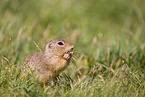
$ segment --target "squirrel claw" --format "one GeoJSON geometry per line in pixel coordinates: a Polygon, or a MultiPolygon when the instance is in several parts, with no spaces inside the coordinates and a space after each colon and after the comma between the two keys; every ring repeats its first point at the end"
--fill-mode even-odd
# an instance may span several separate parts
{"type": "Polygon", "coordinates": [[[62,57],[68,60],[70,58],[70,54],[66,54],[62,57]]]}

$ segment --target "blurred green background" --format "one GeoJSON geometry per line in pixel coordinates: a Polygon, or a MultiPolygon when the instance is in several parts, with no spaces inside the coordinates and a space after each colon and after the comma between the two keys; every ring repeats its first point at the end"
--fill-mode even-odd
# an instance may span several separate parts
{"type": "Polygon", "coordinates": [[[23,95],[30,96],[41,96],[43,95],[58,96],[62,95],[67,96],[96,96],[94,95],[103,96],[144,96],[144,90],[143,90],[145,83],[145,15],[145,1],[141,0],[74,0],[1,0],[0,3],[0,55],[1,61],[0,65],[1,69],[0,89],[1,93],[5,96],[23,95]],[[68,91],[65,91],[67,85],[50,88],[45,88],[39,90],[36,84],[31,85],[35,81],[32,81],[30,85],[25,84],[22,85],[17,83],[19,81],[20,69],[23,62],[25,58],[28,54],[38,52],[37,44],[42,51],[47,42],[53,39],[57,39],[59,38],[64,38],[68,40],[75,45],[75,49],[78,53],[75,55],[75,60],[72,60],[72,62],[68,69],[64,72],[67,74],[73,79],[74,83],[71,84],[71,90],[69,87],[68,91]],[[81,86],[85,82],[89,83],[85,86],[86,90],[81,86]],[[60,93],[59,89],[62,89],[63,93],[60,93]],[[108,88],[111,89],[109,92],[108,88]]]}

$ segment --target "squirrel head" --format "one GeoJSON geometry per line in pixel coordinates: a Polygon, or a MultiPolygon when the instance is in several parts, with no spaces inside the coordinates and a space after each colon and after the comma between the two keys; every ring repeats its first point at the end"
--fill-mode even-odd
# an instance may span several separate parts
{"type": "Polygon", "coordinates": [[[68,41],[65,39],[56,39],[49,41],[46,46],[45,49],[45,51],[44,52],[50,55],[59,56],[57,57],[62,57],[66,54],[70,54],[68,55],[74,54],[72,53],[73,51],[74,45],[73,45],[68,41]]]}

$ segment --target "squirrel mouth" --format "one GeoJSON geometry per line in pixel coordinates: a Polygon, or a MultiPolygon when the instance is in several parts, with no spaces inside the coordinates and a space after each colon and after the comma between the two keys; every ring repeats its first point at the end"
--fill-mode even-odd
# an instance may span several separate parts
{"type": "Polygon", "coordinates": [[[74,53],[73,48],[70,49],[70,50],[66,52],[66,54],[73,55],[74,53]]]}
{"type": "Polygon", "coordinates": [[[69,53],[68,51],[68,54],[73,55],[74,53],[74,51],[70,51],[69,53]]]}

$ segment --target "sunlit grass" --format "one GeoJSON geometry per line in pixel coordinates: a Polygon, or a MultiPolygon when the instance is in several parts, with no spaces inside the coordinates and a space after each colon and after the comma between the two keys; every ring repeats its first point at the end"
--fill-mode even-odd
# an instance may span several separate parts
{"type": "Polygon", "coordinates": [[[133,0],[134,1],[126,0],[113,0],[109,1],[105,0],[99,0],[95,1],[91,0],[85,0],[81,1],[75,0],[69,1],[71,0],[36,0],[13,0],[2,0],[0,4],[0,92],[1,96],[62,96],[77,96],[81,97],[86,96],[104,96],[108,97],[109,96],[120,97],[124,96],[126,97],[130,96],[137,97],[135,96],[144,97],[145,89],[144,90],[145,82],[145,29],[144,21],[145,15],[145,10],[144,1],[138,0],[139,1],[133,0]],[[44,84],[42,88],[38,82],[33,76],[30,78],[27,77],[21,80],[20,75],[21,71],[21,67],[25,59],[28,54],[38,52],[44,49],[45,44],[52,39],[56,39],[57,38],[64,38],[70,41],[74,45],[77,52],[69,67],[63,72],[61,74],[59,78],[61,83],[55,85],[53,84],[46,85],[44,84]]]}

